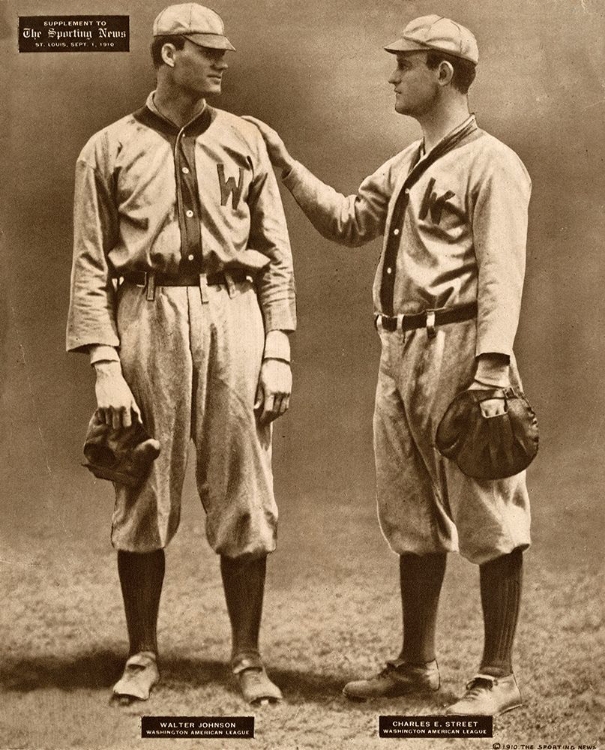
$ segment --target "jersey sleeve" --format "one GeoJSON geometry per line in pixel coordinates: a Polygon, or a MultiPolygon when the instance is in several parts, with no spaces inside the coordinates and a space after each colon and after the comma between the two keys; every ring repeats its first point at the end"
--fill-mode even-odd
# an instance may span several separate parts
{"type": "Polygon", "coordinates": [[[115,292],[107,257],[109,251],[117,242],[118,220],[110,179],[106,178],[107,170],[95,147],[89,144],[79,157],[76,167],[74,201],[74,239],[70,302],[67,326],[66,345],[67,351],[86,352],[91,344],[96,344],[117,347],[119,342],[115,317],[115,292]]]}
{"type": "Polygon", "coordinates": [[[330,240],[352,247],[360,246],[383,234],[392,190],[392,172],[389,162],[363,181],[356,194],[345,196],[320,180],[298,161],[283,179],[283,183],[290,191],[298,204],[320,234],[330,240]]]}
{"type": "Polygon", "coordinates": [[[257,289],[266,331],[275,330],[293,331],[296,327],[295,289],[292,255],[285,216],[278,185],[262,138],[258,135],[257,142],[258,147],[256,173],[252,183],[248,200],[250,208],[250,223],[249,246],[269,258],[269,263],[262,268],[257,276],[257,289]]]}
{"type": "Polygon", "coordinates": [[[473,212],[473,239],[478,268],[478,306],[476,355],[491,353],[511,354],[519,319],[525,270],[528,211],[531,189],[531,181],[525,168],[513,152],[489,160],[482,171],[475,197],[473,212]]]}

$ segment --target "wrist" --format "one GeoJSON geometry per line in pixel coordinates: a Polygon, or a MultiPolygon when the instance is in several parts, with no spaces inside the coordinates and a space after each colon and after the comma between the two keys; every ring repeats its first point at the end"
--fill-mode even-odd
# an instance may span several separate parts
{"type": "Polygon", "coordinates": [[[119,362],[119,355],[115,347],[108,345],[96,344],[94,345],[90,345],[88,349],[90,357],[90,364],[94,366],[97,362],[106,361],[115,361],[119,362]]]}
{"type": "Polygon", "coordinates": [[[288,334],[284,331],[280,330],[272,330],[266,333],[264,353],[263,354],[263,360],[274,359],[289,363],[291,359],[290,343],[288,334]]]}
{"type": "Polygon", "coordinates": [[[120,361],[112,360],[102,360],[94,363],[93,366],[97,377],[101,377],[121,375],[122,374],[120,361]]]}
{"type": "Polygon", "coordinates": [[[488,388],[492,387],[507,387],[509,384],[509,370],[510,360],[507,355],[496,353],[490,353],[488,354],[483,354],[478,357],[476,373],[474,377],[475,381],[480,383],[488,388]]]}
{"type": "Polygon", "coordinates": [[[281,169],[281,175],[282,179],[286,177],[292,170],[296,162],[296,160],[291,157],[288,152],[287,156],[283,157],[278,164],[278,168],[281,169]]]}

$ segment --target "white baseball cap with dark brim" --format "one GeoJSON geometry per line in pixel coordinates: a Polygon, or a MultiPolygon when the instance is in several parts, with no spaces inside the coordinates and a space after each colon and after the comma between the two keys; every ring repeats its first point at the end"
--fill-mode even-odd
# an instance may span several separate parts
{"type": "Polygon", "coordinates": [[[436,50],[468,60],[476,65],[479,59],[478,46],[474,35],[465,27],[447,18],[436,15],[428,15],[413,20],[405,27],[400,38],[383,49],[393,54],[411,52],[436,50]]]}
{"type": "Polygon", "coordinates": [[[230,42],[224,34],[224,24],[220,16],[213,10],[195,3],[189,3],[169,6],[160,12],[153,23],[153,36],[183,36],[192,42],[200,46],[213,49],[235,51],[235,47],[230,42]]]}

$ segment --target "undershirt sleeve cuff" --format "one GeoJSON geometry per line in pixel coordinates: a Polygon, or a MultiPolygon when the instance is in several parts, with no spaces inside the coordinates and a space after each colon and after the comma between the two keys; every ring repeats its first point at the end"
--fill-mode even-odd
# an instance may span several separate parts
{"type": "Polygon", "coordinates": [[[93,365],[98,362],[103,361],[120,361],[119,355],[117,351],[114,347],[107,345],[92,345],[89,347],[90,359],[90,364],[93,365]]]}

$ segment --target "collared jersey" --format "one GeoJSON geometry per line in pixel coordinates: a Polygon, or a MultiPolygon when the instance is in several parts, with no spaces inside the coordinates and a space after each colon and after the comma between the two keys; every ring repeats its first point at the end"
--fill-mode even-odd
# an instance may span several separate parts
{"type": "Polygon", "coordinates": [[[283,181],[315,226],[325,237],[350,246],[359,246],[384,234],[383,249],[376,273],[373,292],[375,311],[390,315],[406,314],[478,301],[476,354],[494,352],[510,355],[518,323],[524,277],[528,210],[532,182],[519,157],[508,147],[476,126],[474,117],[470,117],[425,155],[417,141],[388,161],[362,183],[356,194],[345,197],[313,176],[303,165],[296,163],[283,181]]]}
{"type": "Polygon", "coordinates": [[[254,274],[266,330],[294,330],[296,323],[291,250],[279,190],[262,138],[256,127],[231,114],[208,106],[182,129],[160,115],[150,94],[145,107],[105,128],[90,139],[79,156],[76,168],[72,286],[67,332],[67,350],[84,350],[92,344],[120,346],[114,318],[114,279],[131,270],[171,274],[207,274],[237,268],[254,274]]]}

